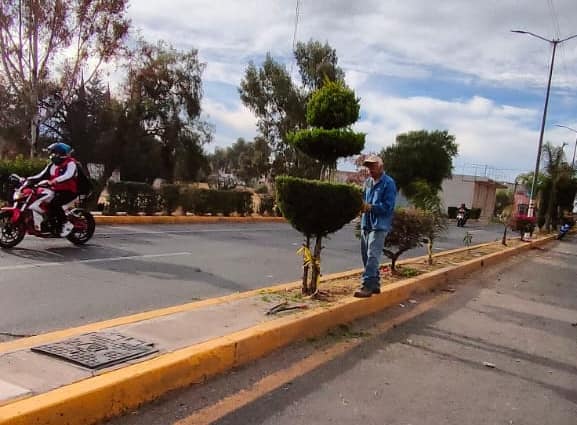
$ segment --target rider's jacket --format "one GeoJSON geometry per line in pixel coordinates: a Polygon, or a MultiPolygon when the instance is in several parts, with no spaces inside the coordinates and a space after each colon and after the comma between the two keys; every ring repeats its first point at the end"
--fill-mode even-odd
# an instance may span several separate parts
{"type": "Polygon", "coordinates": [[[59,164],[49,164],[38,174],[27,179],[32,180],[49,180],[53,183],[52,188],[55,191],[68,191],[76,193],[77,191],[77,168],[75,160],[69,157],[59,164]]]}

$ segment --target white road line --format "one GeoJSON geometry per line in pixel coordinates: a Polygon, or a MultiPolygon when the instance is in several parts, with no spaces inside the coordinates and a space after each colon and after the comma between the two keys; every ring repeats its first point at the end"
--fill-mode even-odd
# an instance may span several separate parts
{"type": "Polygon", "coordinates": [[[192,252],[174,252],[176,253],[153,254],[144,255],[126,256],[102,258],[81,260],[62,262],[54,262],[36,263],[6,266],[0,267],[0,271],[4,271],[28,269],[50,267],[56,267],[73,265],[78,264],[104,262],[121,261],[148,258],[155,258],[177,256],[183,256],[192,255],[192,252]]]}
{"type": "MultiPolygon", "coordinates": [[[[188,230],[167,230],[161,231],[147,230],[143,230],[120,232],[97,232],[94,236],[110,235],[155,234],[180,234],[203,233],[239,232],[262,231],[271,231],[275,229],[269,228],[237,228],[235,229],[210,229],[188,230]]],[[[130,230],[134,229],[134,227],[106,226],[111,229],[130,230]]]]}

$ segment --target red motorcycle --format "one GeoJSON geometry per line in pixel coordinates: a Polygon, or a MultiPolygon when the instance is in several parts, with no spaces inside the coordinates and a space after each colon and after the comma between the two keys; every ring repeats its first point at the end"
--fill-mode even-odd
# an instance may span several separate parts
{"type": "MultiPolygon", "coordinates": [[[[44,238],[60,238],[60,230],[61,224],[56,217],[50,216],[43,221],[40,230],[36,229],[34,225],[33,212],[29,207],[38,197],[41,185],[31,183],[15,174],[11,174],[8,179],[9,184],[16,186],[13,196],[14,203],[12,207],[1,207],[0,212],[0,248],[12,248],[20,243],[26,234],[44,238]]],[[[67,218],[73,225],[73,230],[65,237],[75,245],[85,244],[93,236],[95,229],[95,221],[90,212],[80,208],[65,208],[65,214],[67,218]]]]}

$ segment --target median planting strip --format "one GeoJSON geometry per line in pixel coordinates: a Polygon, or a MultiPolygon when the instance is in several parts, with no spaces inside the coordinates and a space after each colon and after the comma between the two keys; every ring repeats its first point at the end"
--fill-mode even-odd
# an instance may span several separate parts
{"type": "MultiPolygon", "coordinates": [[[[10,342],[0,344],[0,404],[0,425],[20,425],[36,423],[48,425],[90,424],[119,415],[157,398],[168,391],[204,381],[209,377],[254,360],[297,340],[321,335],[331,328],[371,314],[409,299],[417,294],[441,287],[451,281],[535,246],[541,246],[554,238],[549,236],[526,243],[514,242],[512,247],[498,249],[492,243],[436,254],[437,261],[451,254],[463,262],[450,264],[418,276],[399,280],[383,286],[381,294],[367,299],[356,299],[346,294],[326,303],[298,297],[298,282],[187,304],[10,342]],[[96,371],[32,352],[28,348],[92,332],[104,331],[114,332],[153,344],[158,352],[147,357],[96,371]],[[281,300],[297,302],[306,308],[275,315],[264,314],[281,300]],[[475,252],[490,254],[476,256],[475,252]],[[473,258],[465,260],[469,253],[473,258]]],[[[345,280],[357,280],[360,270],[324,276],[321,290],[345,280]]],[[[424,257],[402,261],[399,266],[424,262],[424,257]]]]}

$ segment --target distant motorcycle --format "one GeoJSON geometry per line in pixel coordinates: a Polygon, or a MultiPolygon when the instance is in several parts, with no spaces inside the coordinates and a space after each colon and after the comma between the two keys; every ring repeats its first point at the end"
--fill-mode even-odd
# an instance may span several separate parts
{"type": "Polygon", "coordinates": [[[457,222],[457,227],[464,227],[465,224],[467,220],[465,212],[459,211],[457,214],[456,218],[457,222]]]}
{"type": "Polygon", "coordinates": [[[560,227],[559,234],[558,234],[556,239],[559,240],[560,240],[568,233],[572,226],[570,224],[566,223],[567,224],[564,224],[560,227]]]}
{"type": "MultiPolygon", "coordinates": [[[[42,222],[40,230],[36,229],[34,225],[33,212],[29,207],[40,195],[39,190],[42,186],[37,184],[33,184],[20,176],[13,174],[8,177],[9,183],[17,186],[13,195],[14,203],[12,207],[1,207],[0,212],[0,248],[12,248],[19,244],[26,234],[44,238],[60,238],[60,224],[55,217],[50,217],[42,222]]],[[[93,236],[95,229],[95,221],[90,212],[80,208],[65,208],[66,218],[73,224],[73,230],[65,237],[75,245],[85,244],[93,236]]]]}

